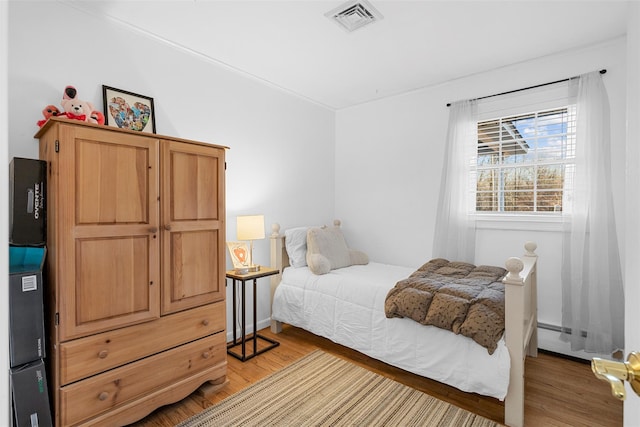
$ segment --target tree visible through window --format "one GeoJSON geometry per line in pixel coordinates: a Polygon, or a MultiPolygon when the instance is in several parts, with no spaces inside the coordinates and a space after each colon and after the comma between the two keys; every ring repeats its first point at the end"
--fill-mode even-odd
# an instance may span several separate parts
{"type": "Polygon", "coordinates": [[[575,154],[575,106],[560,108],[478,122],[478,131],[476,205],[476,212],[507,212],[511,213],[556,212],[562,211],[563,192],[573,165],[575,154]]]}

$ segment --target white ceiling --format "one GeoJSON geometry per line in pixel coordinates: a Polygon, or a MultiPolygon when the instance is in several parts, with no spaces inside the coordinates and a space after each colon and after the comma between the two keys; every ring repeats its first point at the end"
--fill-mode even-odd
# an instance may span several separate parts
{"type": "Polygon", "coordinates": [[[140,31],[165,42],[333,109],[340,109],[372,100],[429,86],[503,66],[609,40],[626,34],[626,1],[538,1],[516,0],[430,1],[368,0],[383,16],[382,20],[349,33],[327,18],[324,14],[346,2],[329,0],[249,1],[186,0],[168,1],[71,1],[65,2],[90,13],[105,15],[133,30],[140,31]]]}

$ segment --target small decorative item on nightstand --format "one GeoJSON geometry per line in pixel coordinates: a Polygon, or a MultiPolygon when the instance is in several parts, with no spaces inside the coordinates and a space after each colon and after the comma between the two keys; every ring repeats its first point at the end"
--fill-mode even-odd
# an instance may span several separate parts
{"type": "Polygon", "coordinates": [[[227,242],[229,253],[231,258],[235,273],[240,274],[245,274],[249,272],[249,249],[247,243],[243,242],[227,242]]]}

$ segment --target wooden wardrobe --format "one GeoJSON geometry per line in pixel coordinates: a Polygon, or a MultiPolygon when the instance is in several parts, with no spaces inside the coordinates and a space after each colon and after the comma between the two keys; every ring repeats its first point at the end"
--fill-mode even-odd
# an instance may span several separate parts
{"type": "Polygon", "coordinates": [[[77,425],[125,425],[142,418],[158,407],[182,399],[206,382],[219,385],[226,382],[225,247],[225,147],[158,135],[89,124],[73,120],[52,118],[35,134],[40,141],[40,158],[47,161],[47,249],[45,289],[48,330],[48,373],[56,426],[77,425]]]}

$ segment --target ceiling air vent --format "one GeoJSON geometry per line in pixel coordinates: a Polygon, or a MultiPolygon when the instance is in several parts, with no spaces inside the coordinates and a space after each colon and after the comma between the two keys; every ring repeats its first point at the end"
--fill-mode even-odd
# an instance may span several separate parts
{"type": "Polygon", "coordinates": [[[367,0],[358,0],[354,1],[350,1],[329,12],[324,15],[333,20],[349,33],[366,25],[383,19],[383,17],[367,0]]]}

